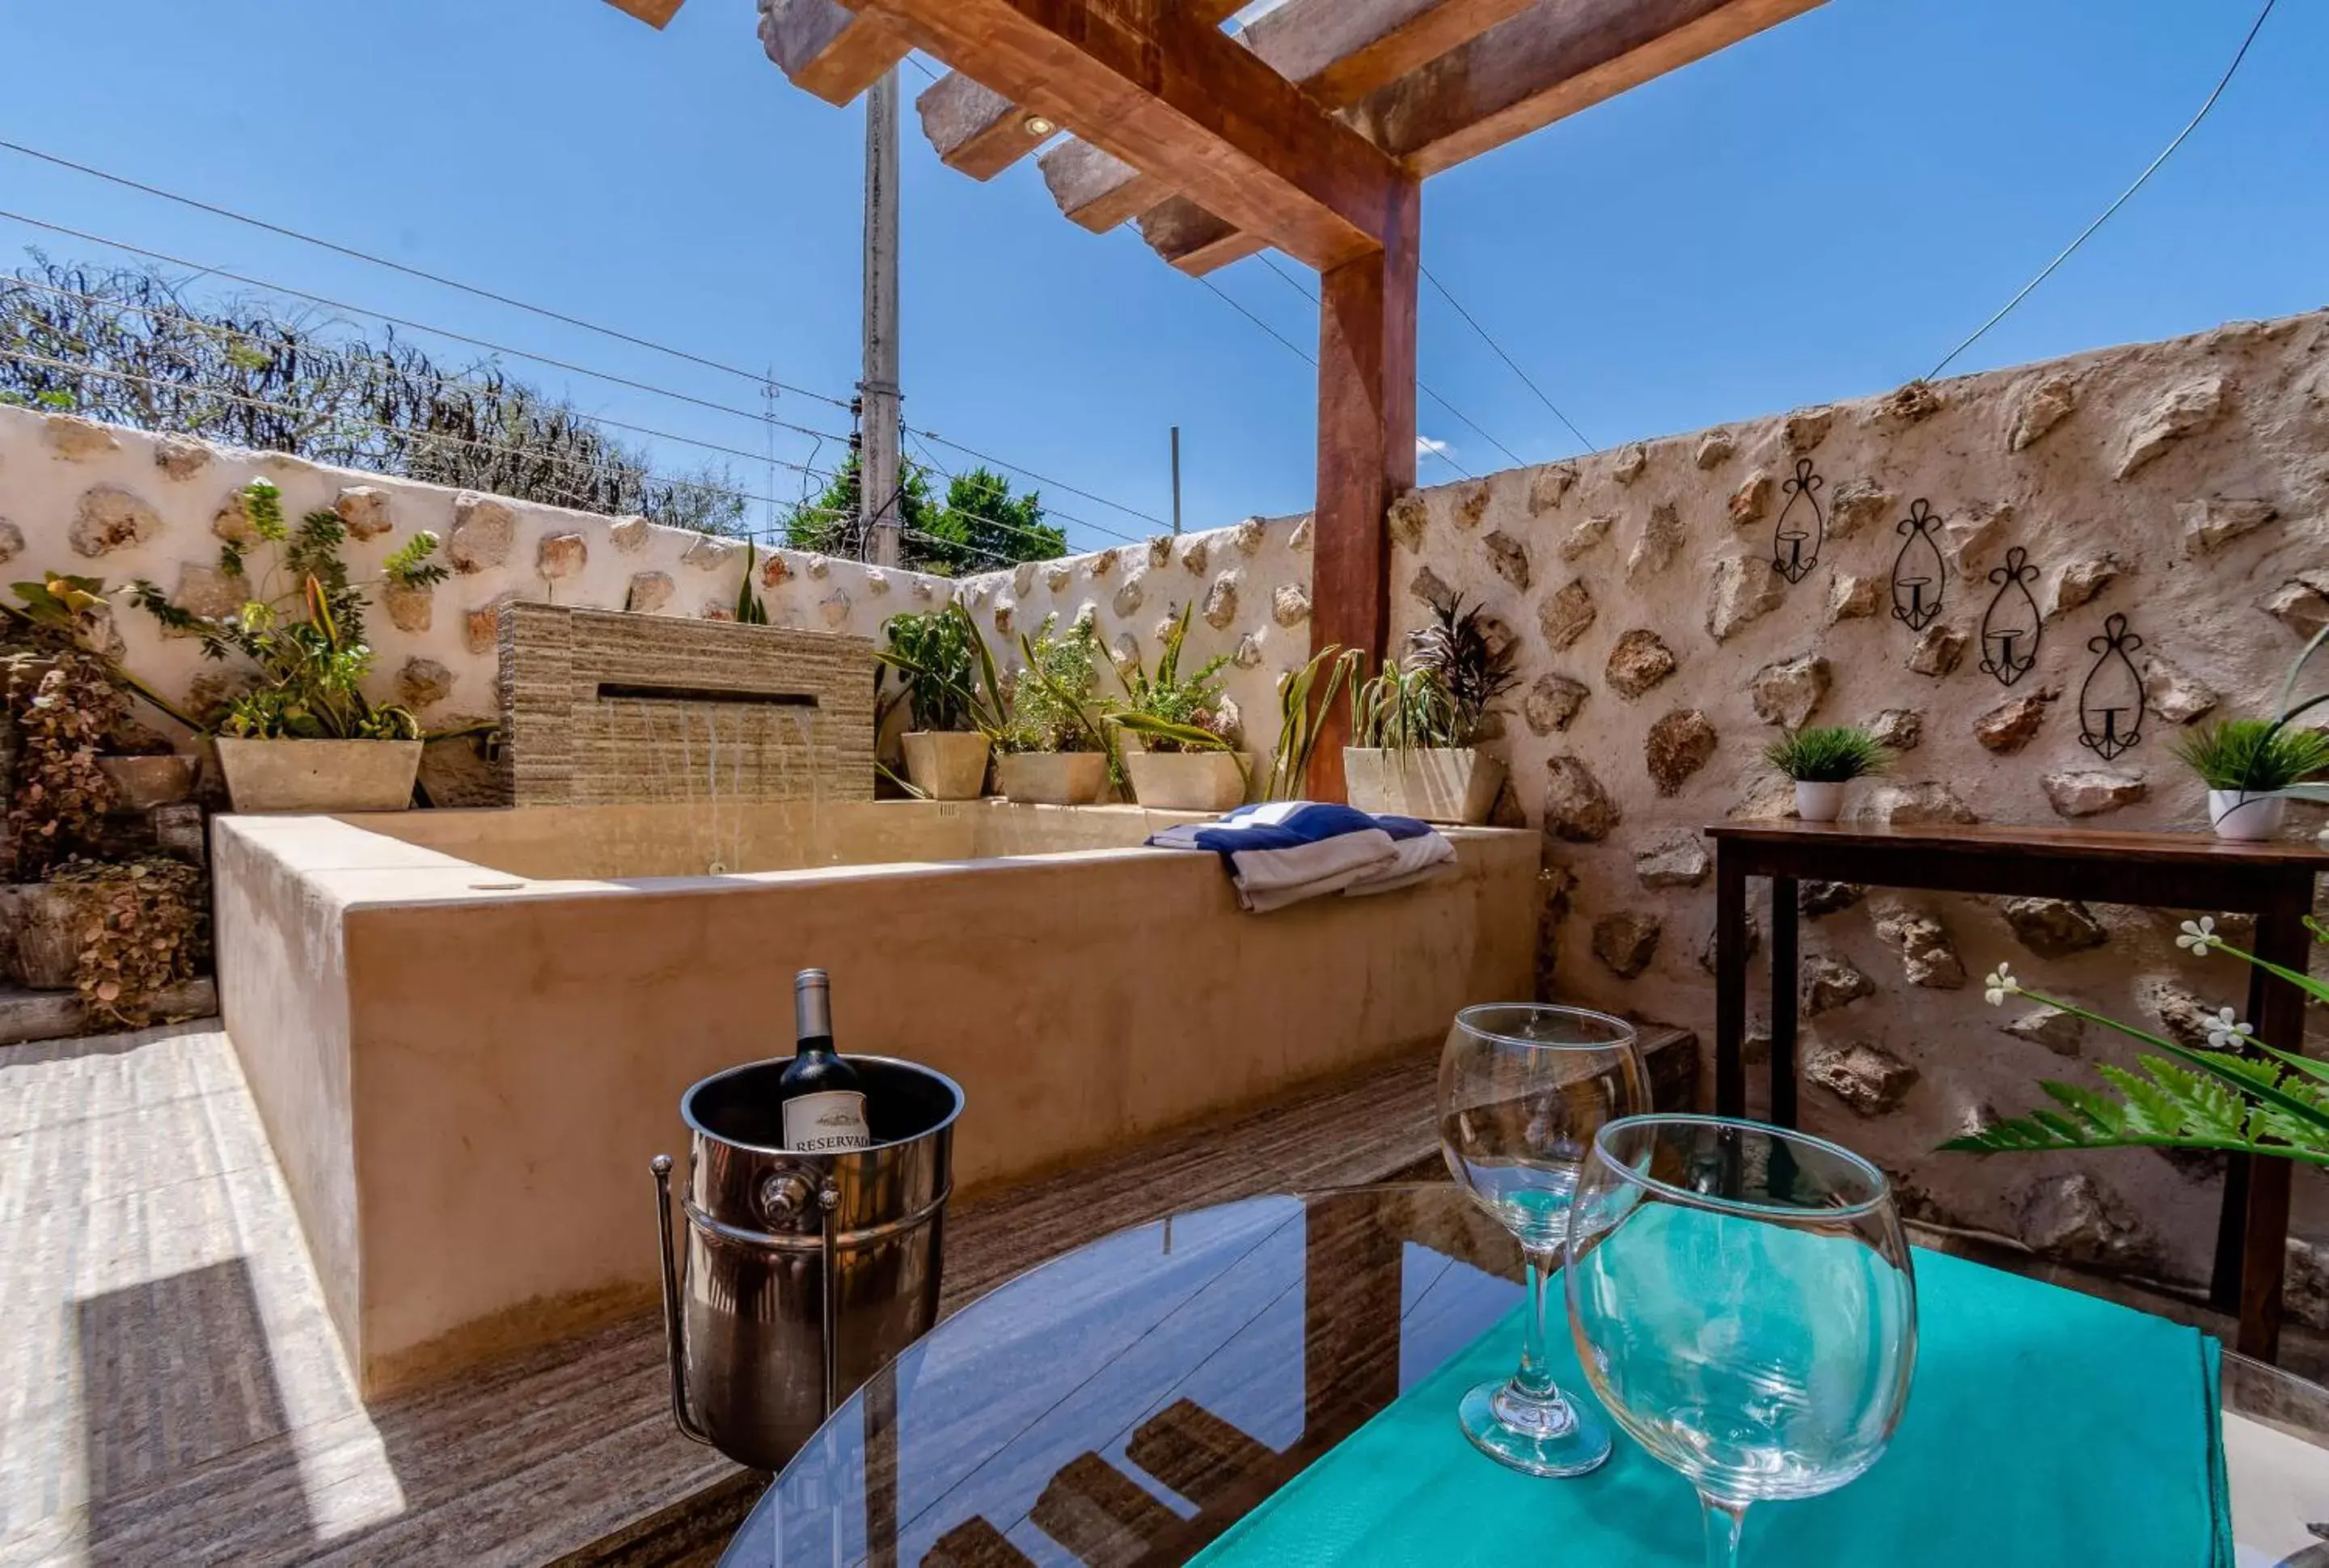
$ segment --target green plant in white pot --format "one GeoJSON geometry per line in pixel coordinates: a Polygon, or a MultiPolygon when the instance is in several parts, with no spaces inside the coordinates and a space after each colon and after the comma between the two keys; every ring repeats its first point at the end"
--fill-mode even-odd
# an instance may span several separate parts
{"type": "Polygon", "coordinates": [[[1098,645],[1092,626],[1080,622],[1064,634],[1055,633],[1056,617],[1048,617],[1032,638],[1023,633],[1020,641],[1024,664],[1011,678],[1007,722],[997,739],[997,775],[1004,794],[1014,802],[1061,805],[1094,804],[1107,787],[1110,762],[1109,740],[1095,711],[1098,645]]]}
{"type": "Polygon", "coordinates": [[[1007,727],[1007,714],[995,694],[997,687],[992,657],[974,622],[957,602],[938,611],[895,615],[884,627],[887,646],[877,656],[902,675],[911,727],[900,740],[909,782],[919,795],[938,800],[975,799],[982,795],[995,738],[1007,727]]]}
{"type": "MultiPolygon", "coordinates": [[[[136,601],[169,628],[201,638],[205,656],[222,661],[238,655],[250,666],[250,685],[205,718],[234,808],[240,811],[398,810],[410,806],[422,748],[422,730],[414,715],[401,706],[375,704],[361,690],[374,659],[363,632],[364,595],[340,557],[345,525],[334,511],[312,512],[295,527],[285,522],[276,486],[256,479],[239,495],[244,519],[274,557],[238,610],[222,617],[198,617],[174,605],[156,584],[140,580],[132,590],[136,601]]],[[[447,569],[430,561],[438,538],[423,531],[383,562],[383,580],[404,587],[426,587],[443,580],[447,569]]],[[[231,542],[223,549],[220,571],[230,579],[248,581],[246,551],[231,542]]]]}
{"type": "Polygon", "coordinates": [[[2183,734],[2173,747],[2175,756],[2192,769],[2207,787],[2210,820],[2218,837],[2245,843],[2276,837],[2284,821],[2290,789],[2329,776],[2329,734],[2279,721],[2231,718],[2183,734]]]}
{"type": "Polygon", "coordinates": [[[1805,822],[1833,823],[1841,816],[1847,785],[1862,778],[1881,774],[1891,766],[1895,754],[1866,731],[1851,725],[1804,729],[1788,732],[1765,748],[1764,759],[1772,769],[1793,782],[1796,817],[1805,822]]]}
{"type": "Polygon", "coordinates": [[[1250,769],[1236,744],[1240,723],[1236,706],[1224,692],[1221,672],[1229,666],[1229,656],[1218,656],[1186,675],[1180,669],[1181,655],[1191,616],[1186,605],[1165,638],[1153,673],[1136,659],[1117,670],[1126,696],[1103,703],[1106,723],[1133,739],[1135,744],[1119,747],[1120,760],[1138,804],[1155,808],[1220,812],[1241,803],[1249,790],[1250,769]]]}
{"type": "Polygon", "coordinates": [[[1430,821],[1475,825],[1486,822],[1504,779],[1504,764],[1479,748],[1492,706],[1516,681],[1513,649],[1492,640],[1480,607],[1465,611],[1459,596],[1435,609],[1435,621],[1412,637],[1407,661],[1387,658],[1375,678],[1353,685],[1351,695],[1352,742],[1343,753],[1349,803],[1362,810],[1413,817],[1430,821]]]}

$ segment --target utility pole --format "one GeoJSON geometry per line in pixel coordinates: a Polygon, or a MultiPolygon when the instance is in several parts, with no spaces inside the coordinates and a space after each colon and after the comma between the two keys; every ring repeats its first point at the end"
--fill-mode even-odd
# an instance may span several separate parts
{"type": "Polygon", "coordinates": [[[1173,532],[1177,537],[1182,532],[1180,427],[1171,426],[1171,473],[1173,532]]]}
{"type": "Polygon", "coordinates": [[[900,558],[900,419],[898,260],[899,81],[894,67],[867,92],[863,229],[863,372],[858,389],[863,406],[863,458],[860,475],[860,506],[870,561],[881,566],[897,566],[900,558]]]}

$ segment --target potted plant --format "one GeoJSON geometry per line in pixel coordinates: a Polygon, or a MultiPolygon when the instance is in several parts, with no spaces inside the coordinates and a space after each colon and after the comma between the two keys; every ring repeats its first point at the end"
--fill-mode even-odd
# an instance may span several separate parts
{"type": "Polygon", "coordinates": [[[902,675],[911,727],[901,740],[909,783],[923,798],[940,800],[976,799],[982,795],[995,736],[1006,724],[992,696],[995,687],[991,657],[975,624],[957,602],[939,611],[895,615],[884,626],[887,646],[878,656],[902,675]]]}
{"type": "Polygon", "coordinates": [[[1076,624],[1064,635],[1054,634],[1056,617],[1047,617],[1035,635],[1020,637],[1024,665],[1011,680],[1007,722],[997,738],[999,783],[1005,797],[1015,802],[1063,805],[1097,802],[1108,779],[1108,740],[1093,713],[1098,638],[1089,624],[1076,624]]]}
{"type": "Polygon", "coordinates": [[[1388,657],[1375,677],[1352,689],[1352,744],[1344,751],[1348,800],[1361,810],[1413,817],[1430,821],[1476,825],[1486,822],[1504,779],[1504,765],[1477,747],[1493,703],[1516,682],[1512,647],[1495,647],[1483,625],[1480,607],[1465,612],[1459,596],[1435,609],[1435,623],[1414,635],[1405,666],[1388,657]]]}
{"type": "Polygon", "coordinates": [[[1327,716],[1346,685],[1355,684],[1363,657],[1359,650],[1329,644],[1298,669],[1281,674],[1277,686],[1281,719],[1270,771],[1263,789],[1264,799],[1283,800],[1299,798],[1327,716]]]}
{"type": "MultiPolygon", "coordinates": [[[[207,719],[231,802],[238,811],[401,810],[410,805],[422,748],[421,728],[410,711],[370,703],[361,688],[373,660],[363,636],[364,595],[339,557],[345,526],[332,510],[311,513],[295,528],[285,523],[276,486],[256,479],[240,495],[244,518],[276,556],[246,603],[230,616],[196,617],[173,604],[156,584],[142,580],[134,586],[135,600],[166,627],[201,638],[206,657],[242,656],[251,666],[252,684],[207,719]]],[[[383,562],[384,580],[407,588],[442,581],[447,569],[429,561],[438,539],[425,531],[415,535],[383,562]]],[[[221,571],[231,579],[247,576],[244,547],[230,542],[222,550],[221,571]]]]}
{"type": "Polygon", "coordinates": [[[2221,839],[2244,842],[2269,839],[2279,833],[2289,797],[2282,792],[2329,775],[2329,736],[2317,730],[2296,726],[2286,717],[2279,720],[2232,719],[2180,735],[2173,749],[2175,756],[2198,774],[2208,789],[2208,809],[2214,833],[2221,839]]]}
{"type": "Polygon", "coordinates": [[[1249,769],[1235,745],[1240,715],[1222,688],[1221,672],[1231,661],[1220,655],[1184,677],[1179,671],[1180,656],[1191,614],[1185,605],[1165,638],[1153,674],[1136,660],[1117,674],[1127,694],[1103,705],[1108,724],[1134,737],[1137,744],[1119,751],[1136,802],[1151,808],[1221,812],[1243,801],[1249,788],[1249,769]]]}
{"type": "Polygon", "coordinates": [[[1805,729],[1787,732],[1765,749],[1765,761],[1778,773],[1793,781],[1796,816],[1805,822],[1829,823],[1840,817],[1846,785],[1855,779],[1885,772],[1892,763],[1894,754],[1866,731],[1851,725],[1805,729]]]}

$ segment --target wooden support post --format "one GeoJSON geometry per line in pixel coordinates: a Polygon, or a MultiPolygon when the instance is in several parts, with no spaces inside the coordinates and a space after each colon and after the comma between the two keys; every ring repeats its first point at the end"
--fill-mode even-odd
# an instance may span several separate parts
{"type": "MultiPolygon", "coordinates": [[[[1312,651],[1332,645],[1362,649],[1372,662],[1382,656],[1389,632],[1389,553],[1385,520],[1390,502],[1415,484],[1417,312],[1419,279],[1419,186],[1409,181],[1400,185],[1385,223],[1383,249],[1321,274],[1316,502],[1314,515],[1312,651]]],[[[1339,801],[1345,798],[1341,751],[1348,739],[1347,707],[1339,701],[1323,718],[1306,786],[1311,798],[1339,801]]]]}

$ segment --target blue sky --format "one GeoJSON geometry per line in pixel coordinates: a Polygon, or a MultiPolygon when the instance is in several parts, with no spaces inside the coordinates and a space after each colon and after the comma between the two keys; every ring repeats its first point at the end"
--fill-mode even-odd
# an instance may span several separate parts
{"type": "MultiPolygon", "coordinates": [[[[2197,108],[2255,14],[2248,0],[1836,0],[1805,17],[1433,180],[1426,189],[1425,261],[1598,445],[1889,387],[1925,371],[2102,208],[2197,108]]],[[[844,398],[856,376],[862,118],[794,90],[758,49],[750,0],[693,0],[661,35],[595,0],[85,0],[74,5],[0,5],[0,136],[844,398]]],[[[1183,427],[1188,525],[1306,508],[1313,487],[1313,370],[1209,292],[1155,260],[1129,229],[1094,238],[1060,219],[1031,160],[983,185],[941,167],[908,109],[903,177],[904,375],[909,421],[1157,517],[1167,514],[1166,429],[1183,427]]],[[[2329,303],[2329,5],[2281,4],[2216,112],[2150,185],[2039,294],[1953,368],[1966,371],[2329,303]]],[[[761,405],[752,385],[0,152],[0,207],[749,408],[761,405]]],[[[1543,461],[1579,445],[1428,288],[1422,303],[1421,378],[1523,458],[1543,461]]],[[[599,414],[761,455],[762,424],[512,363],[599,414]]],[[[1217,285],[1298,344],[1315,340],[1315,307],[1256,259],[1214,275],[1217,285]]],[[[1047,487],[1080,546],[1153,530],[1144,518],[1047,487]]],[[[1476,473],[1510,460],[1427,398],[1420,427],[1476,473]]],[[[99,260],[103,251],[0,221],[0,251],[99,260]]],[[[744,488],[789,498],[800,477],[731,458],[744,488]]],[[[788,395],[779,417],[845,432],[845,413],[788,395]]],[[[836,449],[780,432],[778,456],[829,464],[836,449]]],[[[707,455],[672,442],[655,454],[675,471],[707,455]]]]}

